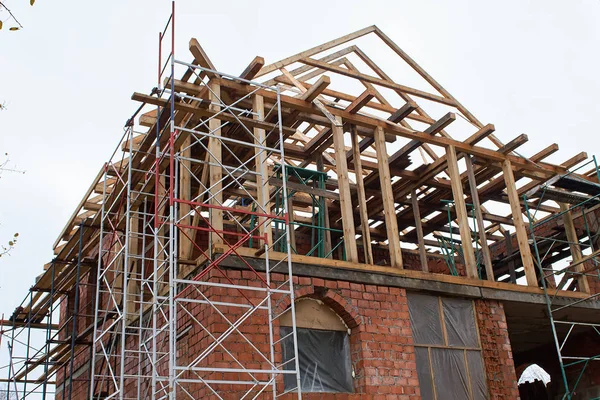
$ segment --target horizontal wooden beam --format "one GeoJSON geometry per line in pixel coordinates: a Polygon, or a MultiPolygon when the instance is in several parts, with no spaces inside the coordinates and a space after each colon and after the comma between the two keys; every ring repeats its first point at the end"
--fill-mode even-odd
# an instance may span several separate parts
{"type": "Polygon", "coordinates": [[[432,101],[452,106],[456,105],[456,102],[441,96],[429,93],[421,90],[398,84],[385,80],[368,75],[351,71],[351,70],[336,66],[310,58],[303,58],[299,62],[333,72],[373,84],[396,90],[432,101]]]}
{"type": "Polygon", "coordinates": [[[252,80],[264,65],[265,61],[263,57],[257,56],[251,62],[246,68],[240,75],[240,78],[247,80],[252,80]]]}
{"type": "Polygon", "coordinates": [[[308,88],[307,91],[300,95],[299,98],[306,101],[311,102],[319,96],[327,87],[331,81],[329,77],[323,74],[316,83],[308,88]]]}

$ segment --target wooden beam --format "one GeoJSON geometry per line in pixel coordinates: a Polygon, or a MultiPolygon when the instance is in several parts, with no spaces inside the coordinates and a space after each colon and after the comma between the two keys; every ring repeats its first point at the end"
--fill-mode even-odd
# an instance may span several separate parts
{"type": "MultiPolygon", "coordinates": [[[[327,108],[318,98],[313,98],[312,102],[319,111],[329,120],[331,124],[335,125],[337,120],[330,112],[327,108]]],[[[294,85],[297,88],[304,93],[308,92],[304,85],[299,81],[288,71],[283,67],[279,69],[294,85]]]]}
{"type": "Polygon", "coordinates": [[[515,227],[517,238],[519,248],[528,286],[538,286],[533,260],[528,240],[528,235],[523,220],[519,196],[517,190],[511,162],[510,160],[505,160],[502,165],[503,169],[503,174],[506,185],[506,189],[510,205],[515,227]]]}
{"type": "Polygon", "coordinates": [[[534,155],[534,156],[530,157],[530,160],[535,162],[540,161],[546,158],[552,154],[553,154],[559,150],[559,148],[558,144],[554,143],[555,144],[550,145],[534,155]]]}
{"type": "Polygon", "coordinates": [[[427,255],[425,247],[421,216],[418,201],[416,189],[411,192],[411,199],[413,211],[415,222],[415,227],[417,234],[418,244],[418,248],[421,266],[421,270],[424,272],[429,272],[427,255]]]}
{"type": "MultiPolygon", "coordinates": [[[[219,207],[223,206],[222,181],[222,168],[220,164],[222,163],[222,145],[219,138],[221,135],[221,123],[220,119],[214,118],[209,119],[209,128],[212,134],[208,141],[208,150],[210,154],[209,177],[209,184],[212,189],[210,204],[219,207]]],[[[221,110],[220,104],[221,88],[219,84],[215,82],[209,83],[211,89],[209,94],[211,102],[210,109],[215,114],[221,110]]],[[[223,211],[219,209],[210,207],[209,212],[212,229],[223,232],[223,211]]],[[[209,233],[210,246],[213,246],[224,243],[221,237],[222,233],[217,234],[213,232],[209,233]]]]}
{"type": "Polygon", "coordinates": [[[588,158],[588,156],[586,152],[581,152],[579,153],[561,164],[562,167],[569,169],[580,163],[588,158]]]}
{"type": "MultiPolygon", "coordinates": [[[[194,57],[194,63],[204,68],[212,70],[217,70],[199,43],[196,38],[192,38],[189,43],[189,50],[194,57]]],[[[214,74],[209,72],[203,71],[209,76],[214,76],[214,74]]]]}
{"type": "Polygon", "coordinates": [[[342,122],[341,118],[337,118],[338,125],[332,124],[333,139],[334,145],[336,165],[336,170],[338,177],[338,181],[340,200],[340,207],[342,220],[344,243],[346,251],[346,257],[348,261],[358,262],[358,253],[355,234],[355,229],[353,213],[353,209],[351,201],[350,185],[348,175],[347,161],[345,155],[345,151],[342,122]]]}
{"type": "Polygon", "coordinates": [[[498,149],[499,152],[506,154],[511,152],[528,141],[528,136],[525,134],[521,134],[514,139],[507,143],[503,146],[498,149]]]}
{"type": "Polygon", "coordinates": [[[456,151],[453,146],[448,146],[446,152],[448,167],[448,172],[450,177],[455,207],[460,233],[464,258],[466,266],[466,272],[468,277],[474,278],[478,278],[476,261],[474,251],[472,245],[472,241],[464,195],[456,151]]]}
{"type": "Polygon", "coordinates": [[[265,61],[263,57],[257,56],[252,61],[240,75],[240,78],[247,80],[252,80],[264,65],[265,61]]]}
{"type": "Polygon", "coordinates": [[[395,209],[394,198],[391,183],[391,177],[387,152],[383,129],[377,127],[374,133],[375,145],[379,167],[379,174],[381,190],[381,195],[384,208],[384,214],[390,257],[391,267],[403,268],[403,264],[401,248],[399,238],[399,234],[395,209]]]}
{"type": "MultiPolygon", "coordinates": [[[[238,115],[239,116],[232,116],[227,113],[223,113],[219,115],[220,120],[226,121],[235,124],[241,123],[249,127],[257,127],[267,130],[279,129],[279,126],[268,122],[263,122],[255,121],[249,118],[238,115]]],[[[217,113],[213,111],[213,108],[206,109],[194,106],[186,103],[176,102],[175,105],[175,109],[180,111],[192,113],[204,117],[212,117],[217,113]]],[[[163,107],[169,107],[169,100],[167,99],[150,96],[139,93],[134,93],[132,96],[132,100],[138,101],[163,107]]],[[[285,134],[292,134],[296,132],[296,130],[285,126],[282,129],[285,134]]],[[[215,84],[219,84],[218,79],[215,83],[215,84]]]]}
{"type": "Polygon", "coordinates": [[[455,106],[456,102],[447,98],[420,90],[388,81],[368,75],[351,71],[348,69],[337,66],[310,58],[303,58],[299,62],[333,72],[369,83],[396,90],[432,101],[451,106],[455,106]]]}
{"type": "MultiPolygon", "coordinates": [[[[479,157],[486,160],[502,162],[507,159],[516,167],[529,171],[534,175],[541,177],[551,177],[558,173],[566,173],[566,168],[548,164],[536,164],[516,156],[508,155],[489,149],[472,145],[466,142],[438,136],[433,136],[406,128],[386,120],[374,118],[358,114],[351,114],[343,110],[327,107],[332,114],[340,117],[347,123],[374,130],[377,127],[381,127],[387,133],[411,139],[415,139],[433,145],[445,147],[452,144],[459,151],[479,157]]],[[[282,106],[301,110],[312,115],[314,111],[311,104],[294,97],[280,95],[282,106]]],[[[234,82],[224,79],[217,79],[224,86],[246,94],[252,90],[234,82]]],[[[268,91],[260,89],[256,92],[265,98],[275,102],[277,95],[268,91]]]]}
{"type": "MultiPolygon", "coordinates": [[[[65,240],[66,236],[72,229],[74,225],[75,220],[79,213],[81,209],[85,204],[93,192],[97,191],[97,186],[103,177],[105,177],[105,169],[106,168],[102,167],[94,179],[92,183],[85,193],[83,197],[70,217],[67,223],[63,228],[54,243],[52,248],[56,248],[62,240],[65,240]]],[[[100,192],[101,194],[104,188],[100,188],[100,192]]]]}
{"type": "Polygon", "coordinates": [[[328,50],[332,48],[370,33],[376,30],[376,26],[373,25],[343,36],[299,53],[276,62],[262,68],[257,77],[262,76],[293,63],[303,58],[311,56],[328,50]]]}
{"type": "Polygon", "coordinates": [[[398,123],[409,116],[412,112],[418,109],[418,105],[412,101],[408,101],[408,102],[391,114],[388,120],[395,123],[398,123]]]}
{"type": "MultiPolygon", "coordinates": [[[[271,213],[271,209],[269,201],[269,183],[264,180],[267,175],[267,156],[265,151],[259,147],[255,147],[255,159],[257,191],[257,199],[259,206],[264,208],[258,212],[269,214],[271,213]]],[[[272,236],[272,227],[271,221],[267,221],[265,217],[259,217],[259,235],[266,235],[266,243],[262,244],[270,247],[273,243],[272,236]]],[[[253,118],[259,120],[264,120],[264,98],[258,94],[253,97],[253,109],[254,113],[253,118]]],[[[266,146],[266,137],[265,130],[260,128],[254,128],[255,145],[260,146],[266,146]]]]}
{"type": "Polygon", "coordinates": [[[356,97],[354,101],[346,107],[346,111],[352,114],[356,113],[363,107],[374,97],[374,93],[367,89],[360,96],[356,97]]]}
{"type": "Polygon", "coordinates": [[[329,77],[323,74],[317,81],[316,83],[311,86],[308,90],[300,95],[299,98],[303,100],[312,102],[315,99],[327,88],[331,81],[329,77]]]}
{"type": "Polygon", "coordinates": [[[352,126],[351,133],[352,148],[354,168],[356,177],[357,194],[359,206],[359,212],[361,220],[361,229],[363,240],[363,244],[366,264],[374,264],[372,249],[368,214],[362,169],[361,157],[357,132],[355,126],[352,126]]]}
{"type": "Polygon", "coordinates": [[[478,230],[478,234],[481,243],[484,266],[485,266],[486,274],[488,280],[494,281],[494,275],[491,256],[487,241],[487,235],[482,213],[475,175],[472,161],[470,156],[466,156],[465,159],[470,190],[471,194],[471,198],[474,208],[478,230]]]}
{"type": "MultiPolygon", "coordinates": [[[[438,133],[450,124],[456,120],[456,114],[449,112],[437,121],[424,130],[424,133],[434,136],[437,132],[438,133]]],[[[417,140],[412,140],[405,145],[399,150],[390,157],[389,162],[392,164],[397,160],[405,157],[417,148],[423,143],[417,140]]]]}
{"type": "MultiPolygon", "coordinates": [[[[192,201],[191,190],[191,178],[192,174],[191,170],[192,166],[190,159],[191,159],[191,137],[189,134],[183,142],[180,150],[182,157],[180,162],[179,195],[180,198],[188,201],[192,201]]],[[[192,228],[183,228],[183,230],[186,234],[180,235],[179,259],[186,259],[193,244],[190,239],[192,236],[192,228]]],[[[179,205],[179,210],[180,214],[179,218],[180,224],[191,226],[192,217],[189,215],[191,211],[191,207],[188,203],[181,202],[179,205]]]]}
{"type": "MultiPolygon", "coordinates": [[[[590,293],[590,286],[586,275],[583,275],[585,269],[583,263],[580,262],[583,257],[573,219],[573,217],[568,205],[563,203],[559,203],[560,208],[563,218],[563,222],[573,262],[575,264],[575,271],[582,274],[576,274],[575,278],[577,281],[579,291],[586,293],[590,293]]],[[[570,274],[566,274],[564,279],[570,274]]]]}

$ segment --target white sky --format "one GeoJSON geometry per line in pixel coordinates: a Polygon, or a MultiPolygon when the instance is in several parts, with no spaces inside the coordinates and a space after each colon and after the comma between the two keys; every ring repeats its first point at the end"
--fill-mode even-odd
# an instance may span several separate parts
{"type": "MultiPolygon", "coordinates": [[[[595,120],[600,113],[597,46],[600,41],[600,1],[514,1],[490,2],[468,1],[316,1],[290,2],[278,1],[177,1],[177,58],[190,61],[187,43],[192,35],[198,39],[219,70],[238,75],[253,57],[260,54],[269,63],[369,25],[376,24],[484,123],[495,123],[497,135],[505,142],[524,132],[531,141],[519,150],[529,156],[556,141],[562,150],[548,160],[559,163],[584,150],[593,155],[599,142],[595,120]]],[[[25,0],[4,0],[26,28],[17,32],[8,32],[9,22],[0,33],[0,102],[6,102],[7,111],[0,111],[0,154],[9,153],[14,166],[28,171],[23,175],[4,173],[0,179],[0,241],[5,243],[16,230],[20,233],[19,243],[9,257],[0,259],[0,312],[9,316],[24,296],[45,263],[53,258],[51,246],[87,187],[122,135],[122,126],[138,105],[129,99],[134,90],[146,93],[156,84],[157,37],[170,11],[170,1],[69,2],[40,0],[31,8],[25,0]]],[[[381,65],[392,74],[394,65],[381,65]]],[[[5,21],[8,13],[2,12],[0,18],[5,21]]]]}

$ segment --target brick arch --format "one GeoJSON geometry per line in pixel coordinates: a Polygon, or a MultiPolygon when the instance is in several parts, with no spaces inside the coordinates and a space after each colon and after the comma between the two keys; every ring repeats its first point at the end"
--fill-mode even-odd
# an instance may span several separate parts
{"type": "MultiPolygon", "coordinates": [[[[313,284],[295,289],[295,300],[297,301],[303,298],[310,298],[322,301],[322,302],[328,306],[342,318],[348,328],[353,329],[362,324],[362,317],[358,313],[356,307],[352,305],[351,301],[342,296],[336,292],[330,289],[312,285],[313,284]]],[[[291,302],[288,296],[279,303],[280,310],[283,311],[289,307],[291,302]]]]}

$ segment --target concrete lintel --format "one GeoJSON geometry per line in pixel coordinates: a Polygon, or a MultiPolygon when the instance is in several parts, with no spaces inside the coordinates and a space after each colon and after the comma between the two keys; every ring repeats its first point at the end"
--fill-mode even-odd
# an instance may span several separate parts
{"type": "MultiPolygon", "coordinates": [[[[426,291],[435,294],[494,300],[506,302],[512,302],[545,305],[545,297],[541,294],[537,294],[486,288],[429,280],[424,280],[400,276],[369,272],[340,269],[332,267],[301,263],[296,262],[292,265],[294,276],[312,277],[331,280],[339,280],[364,284],[381,285],[419,291],[426,291]]],[[[219,264],[223,266],[236,269],[247,269],[246,265],[238,258],[234,256],[229,256],[219,264]]],[[[600,309],[600,300],[587,300],[568,308],[600,309]]],[[[246,258],[245,261],[258,271],[265,271],[264,259],[246,258]]],[[[556,297],[554,301],[554,307],[573,303],[574,299],[565,299],[556,297]]],[[[286,273],[288,263],[284,262],[275,268],[273,272],[286,273]]]]}

